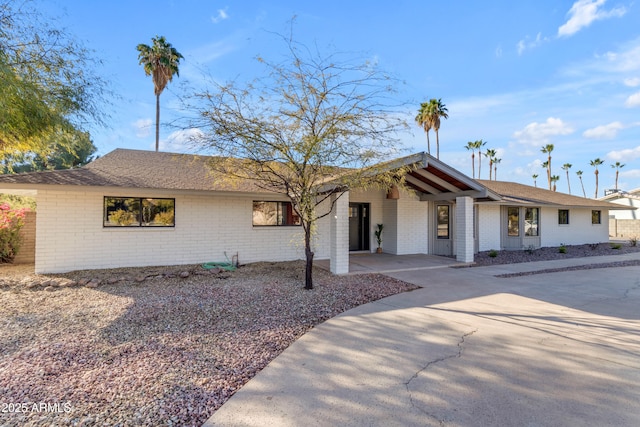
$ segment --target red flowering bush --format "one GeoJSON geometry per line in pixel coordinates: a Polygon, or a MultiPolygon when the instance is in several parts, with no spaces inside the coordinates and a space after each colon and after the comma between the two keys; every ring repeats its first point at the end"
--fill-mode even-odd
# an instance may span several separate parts
{"type": "Polygon", "coordinates": [[[19,232],[24,225],[24,220],[25,214],[28,210],[27,208],[13,209],[6,203],[0,203],[0,263],[8,263],[12,262],[17,254],[22,242],[22,236],[19,232]]]}

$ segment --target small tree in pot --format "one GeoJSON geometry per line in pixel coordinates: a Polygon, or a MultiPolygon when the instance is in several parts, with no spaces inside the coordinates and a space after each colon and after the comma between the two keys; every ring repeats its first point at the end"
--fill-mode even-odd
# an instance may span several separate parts
{"type": "Polygon", "coordinates": [[[377,224],[377,228],[374,234],[376,238],[378,246],[376,252],[378,253],[382,253],[382,246],[381,248],[382,242],[382,236],[383,228],[384,228],[383,224],[377,224]]]}

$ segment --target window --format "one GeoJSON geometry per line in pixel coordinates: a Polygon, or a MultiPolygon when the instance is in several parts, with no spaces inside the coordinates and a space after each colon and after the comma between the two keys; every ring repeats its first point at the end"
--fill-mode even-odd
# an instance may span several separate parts
{"type": "Polygon", "coordinates": [[[508,207],[507,214],[507,219],[508,225],[507,223],[508,236],[516,237],[520,235],[519,230],[519,215],[520,209],[517,207],[508,207]]]}
{"type": "Polygon", "coordinates": [[[103,227],[171,227],[175,226],[175,199],[163,198],[144,198],[122,197],[104,197],[104,208],[103,227]]]}
{"type": "Polygon", "coordinates": [[[531,237],[538,236],[539,234],[538,226],[539,210],[538,208],[525,208],[525,236],[531,237]]]}
{"type": "Polygon", "coordinates": [[[559,211],[558,209],[558,224],[563,225],[568,225],[569,223],[569,210],[564,209],[560,209],[559,211]]]}
{"type": "Polygon", "coordinates": [[[449,215],[450,205],[437,205],[437,239],[450,239],[450,228],[449,215]]]}
{"type": "Polygon", "coordinates": [[[294,212],[291,202],[253,201],[253,226],[296,226],[301,224],[300,217],[294,212]]]}
{"type": "Polygon", "coordinates": [[[596,225],[597,224],[601,224],[601,211],[599,210],[592,210],[592,215],[591,213],[592,219],[592,224],[596,225]]]}

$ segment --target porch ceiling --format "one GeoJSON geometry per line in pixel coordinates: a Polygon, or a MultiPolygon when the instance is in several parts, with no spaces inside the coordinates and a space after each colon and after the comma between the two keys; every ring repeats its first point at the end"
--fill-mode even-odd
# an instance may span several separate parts
{"type": "Polygon", "coordinates": [[[407,186],[418,192],[422,201],[434,201],[453,200],[458,197],[466,196],[482,200],[499,200],[499,196],[494,194],[481,184],[456,170],[423,152],[424,156],[419,165],[406,175],[405,179],[407,186]]]}

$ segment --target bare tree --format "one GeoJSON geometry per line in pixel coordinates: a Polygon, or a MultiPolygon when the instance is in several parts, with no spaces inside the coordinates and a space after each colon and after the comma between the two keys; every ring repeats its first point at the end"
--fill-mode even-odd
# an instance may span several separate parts
{"type": "Polygon", "coordinates": [[[324,56],[284,36],[280,36],[288,48],[288,59],[280,64],[257,58],[268,70],[266,76],[248,84],[214,84],[214,89],[197,94],[193,99],[201,101],[192,107],[198,118],[191,121],[190,127],[200,129],[200,135],[192,142],[218,156],[210,165],[214,170],[236,180],[249,180],[262,189],[286,195],[303,228],[306,262],[305,289],[313,289],[312,272],[313,257],[312,238],[318,220],[330,214],[336,200],[352,187],[367,187],[388,188],[395,183],[401,183],[405,171],[393,165],[380,165],[380,161],[397,155],[397,132],[408,127],[391,100],[396,80],[369,62],[355,64],[349,59],[342,61],[339,54],[324,56]]]}

